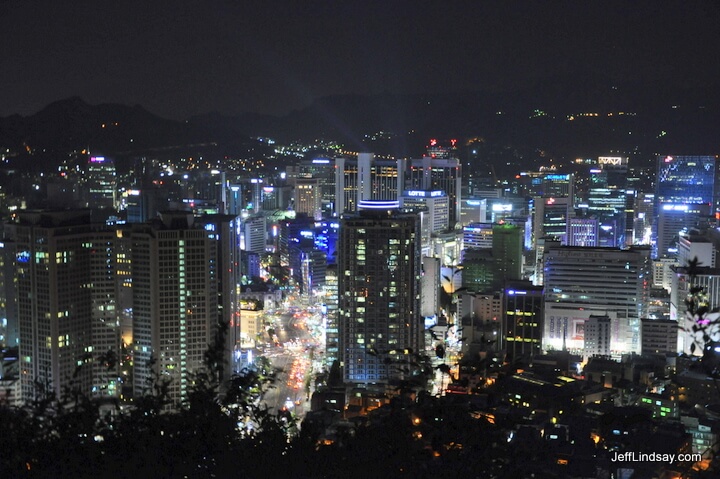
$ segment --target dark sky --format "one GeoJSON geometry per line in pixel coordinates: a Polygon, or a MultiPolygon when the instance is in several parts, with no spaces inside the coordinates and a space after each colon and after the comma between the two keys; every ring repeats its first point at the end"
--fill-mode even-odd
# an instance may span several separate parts
{"type": "Polygon", "coordinates": [[[518,87],[531,81],[557,75],[573,75],[579,68],[621,80],[636,79],[655,85],[659,81],[697,87],[720,76],[720,9],[714,1],[531,2],[519,1],[321,1],[171,0],[116,1],[0,0],[0,115],[34,113],[52,101],[76,95],[93,104],[108,102],[138,104],[163,117],[179,119],[213,110],[228,114],[249,111],[282,115],[325,95],[352,93],[460,91],[518,87]]]}

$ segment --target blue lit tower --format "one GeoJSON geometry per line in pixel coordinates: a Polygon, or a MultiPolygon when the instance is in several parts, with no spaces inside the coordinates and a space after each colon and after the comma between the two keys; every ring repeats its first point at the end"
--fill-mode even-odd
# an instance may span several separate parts
{"type": "MultiPolygon", "coordinates": [[[[716,156],[706,156],[659,156],[657,162],[657,169],[655,199],[655,216],[658,220],[655,230],[655,239],[660,235],[659,231],[664,228],[660,212],[669,211],[704,210],[698,205],[708,205],[707,211],[711,214],[714,212],[716,167],[716,156]]],[[[671,245],[667,240],[660,245],[658,240],[655,247],[654,256],[659,257],[666,256],[671,245]]],[[[698,219],[695,215],[686,215],[680,227],[684,228],[693,226],[698,219]]],[[[663,237],[673,237],[677,230],[663,235],[663,237]]]]}
{"type": "Polygon", "coordinates": [[[424,327],[420,312],[419,288],[421,271],[420,238],[420,223],[418,214],[397,210],[397,202],[363,202],[357,214],[342,216],[338,253],[338,353],[343,366],[345,383],[354,384],[382,384],[403,377],[397,362],[407,358],[405,349],[410,348],[416,352],[422,349],[424,342],[424,327]]]}

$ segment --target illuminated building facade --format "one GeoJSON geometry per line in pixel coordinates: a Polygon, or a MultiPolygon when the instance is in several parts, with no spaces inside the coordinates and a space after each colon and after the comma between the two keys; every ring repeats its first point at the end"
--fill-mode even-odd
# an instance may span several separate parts
{"type": "Polygon", "coordinates": [[[569,247],[554,246],[545,249],[544,264],[545,329],[543,337],[543,349],[576,351],[580,355],[584,347],[584,333],[585,321],[592,315],[607,315],[612,319],[611,353],[615,355],[640,351],[640,318],[645,316],[651,283],[650,270],[650,248],[636,247],[625,250],[610,248],[569,247]]]}
{"type": "Polygon", "coordinates": [[[449,201],[449,224],[452,229],[461,219],[461,192],[462,170],[460,161],[456,158],[450,157],[441,158],[426,156],[421,159],[412,159],[408,171],[408,182],[411,189],[435,191],[440,190],[445,192],[449,201]]]}
{"type": "Polygon", "coordinates": [[[376,159],[372,153],[360,153],[356,159],[341,157],[335,159],[335,211],[339,215],[358,211],[359,202],[373,200],[398,200],[404,190],[405,166],[405,160],[392,161],[388,160],[376,159]]]}
{"type": "Polygon", "coordinates": [[[104,361],[98,361],[98,356],[109,351],[119,356],[120,332],[115,297],[114,233],[98,225],[91,225],[89,212],[84,210],[57,212],[23,211],[8,228],[16,246],[17,307],[18,311],[21,394],[23,402],[33,400],[36,393],[36,381],[49,382],[59,398],[70,382],[83,393],[94,396],[116,396],[119,391],[117,364],[108,368],[104,361]]]}
{"type": "Polygon", "coordinates": [[[509,358],[516,360],[523,358],[528,359],[541,354],[544,316],[543,311],[543,287],[533,286],[530,282],[519,281],[517,282],[508,282],[504,290],[504,296],[503,319],[501,332],[500,345],[501,349],[505,350],[509,358]]]}
{"type": "Polygon", "coordinates": [[[344,215],[341,221],[338,260],[338,354],[342,362],[345,382],[363,384],[385,383],[403,377],[395,362],[408,359],[406,350],[421,351],[424,344],[424,323],[420,314],[420,284],[421,270],[419,218],[417,214],[403,212],[389,204],[363,203],[368,209],[361,209],[357,215],[344,215]]]}
{"type": "Polygon", "coordinates": [[[116,208],[117,204],[117,186],[116,171],[114,163],[110,158],[95,156],[89,158],[86,168],[84,178],[88,194],[87,206],[94,208],[100,207],[111,208],[116,208]]]}
{"type": "Polygon", "coordinates": [[[203,225],[196,225],[191,214],[180,212],[163,212],[155,222],[134,226],[131,232],[133,279],[134,390],[136,396],[142,395],[154,373],[170,381],[168,392],[171,400],[180,401],[186,397],[192,382],[191,374],[204,368],[204,355],[217,330],[218,320],[218,250],[215,239],[203,225]]]}

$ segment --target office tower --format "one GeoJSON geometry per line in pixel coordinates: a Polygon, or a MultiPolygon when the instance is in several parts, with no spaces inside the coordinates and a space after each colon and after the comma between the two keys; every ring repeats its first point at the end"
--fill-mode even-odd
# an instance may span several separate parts
{"type": "Polygon", "coordinates": [[[584,347],[583,356],[585,360],[594,356],[610,356],[611,348],[611,317],[604,315],[592,315],[585,321],[584,328],[584,347]]]}
{"type": "Polygon", "coordinates": [[[297,167],[299,178],[312,178],[317,180],[319,185],[321,201],[321,208],[324,216],[331,217],[335,211],[335,160],[331,158],[318,157],[311,160],[305,160],[300,162],[297,167]]]}
{"type": "Polygon", "coordinates": [[[337,260],[337,245],[339,233],[339,223],[337,219],[330,221],[321,221],[315,223],[314,236],[314,241],[315,247],[326,254],[328,264],[336,264],[337,260]]]}
{"type": "Polygon", "coordinates": [[[400,205],[404,208],[418,208],[426,210],[428,229],[430,233],[439,233],[447,230],[449,226],[449,203],[448,198],[444,191],[440,190],[433,191],[413,190],[408,190],[400,197],[400,205]]]}
{"type": "Polygon", "coordinates": [[[299,285],[301,293],[306,294],[311,294],[317,291],[324,285],[326,280],[327,258],[325,253],[314,247],[299,249],[300,277],[299,285]]]}
{"type": "MultiPolygon", "coordinates": [[[[283,221],[280,225],[280,239],[278,249],[282,263],[288,265],[292,276],[296,282],[302,289],[303,281],[303,252],[309,253],[314,247],[314,234],[315,224],[313,218],[303,214],[297,216],[295,219],[283,221]]],[[[309,291],[303,290],[304,294],[309,291]]]]}
{"type": "Polygon", "coordinates": [[[454,228],[456,224],[461,221],[461,211],[462,169],[460,161],[456,158],[434,158],[430,156],[426,156],[421,159],[412,159],[408,171],[408,178],[409,188],[415,190],[441,190],[445,192],[449,201],[449,228],[454,228]]]}
{"type": "Polygon", "coordinates": [[[367,202],[363,204],[369,209],[361,209],[358,214],[343,216],[341,222],[338,261],[338,299],[339,353],[344,369],[345,383],[386,383],[391,380],[402,378],[404,374],[398,368],[397,362],[408,359],[404,350],[408,348],[415,352],[420,351],[424,344],[424,326],[420,313],[420,278],[421,272],[418,215],[367,202]]]}
{"type": "Polygon", "coordinates": [[[303,213],[317,220],[321,219],[321,191],[319,187],[319,180],[310,178],[297,178],[294,182],[294,210],[298,213],[303,213]]]}
{"type": "Polygon", "coordinates": [[[503,296],[504,300],[503,318],[500,341],[500,348],[505,350],[509,358],[517,360],[521,358],[528,359],[541,354],[544,325],[543,308],[543,289],[539,286],[534,286],[528,281],[509,281],[506,285],[503,296]]]}
{"type": "Polygon", "coordinates": [[[495,285],[495,267],[492,249],[467,249],[463,250],[462,265],[462,287],[472,292],[481,293],[492,291],[495,285]]]}
{"type": "Polygon", "coordinates": [[[204,367],[204,355],[214,338],[218,324],[218,269],[216,241],[202,225],[195,225],[193,215],[183,212],[162,212],[158,220],[142,225],[133,225],[132,234],[134,361],[134,392],[137,397],[145,392],[154,374],[170,381],[168,390],[171,401],[179,401],[185,398],[193,382],[192,374],[204,367]]]}
{"type": "Polygon", "coordinates": [[[263,216],[255,216],[246,219],[242,224],[244,233],[242,247],[243,250],[255,253],[261,255],[265,253],[266,247],[266,218],[263,216]]]}
{"type": "Polygon", "coordinates": [[[84,182],[87,193],[87,206],[93,208],[116,208],[117,204],[117,195],[116,172],[114,162],[109,158],[98,156],[94,156],[89,158],[85,168],[84,182]]]}
{"type": "Polygon", "coordinates": [[[598,246],[607,247],[623,247],[625,243],[626,217],[626,193],[624,189],[620,189],[605,187],[591,187],[588,194],[588,215],[597,219],[599,224],[598,235],[598,246]]]}
{"type": "Polygon", "coordinates": [[[609,187],[623,190],[627,188],[628,184],[628,171],[629,159],[626,157],[604,157],[602,156],[598,158],[598,165],[603,175],[605,185],[609,187]]]}
{"type": "Polygon", "coordinates": [[[90,223],[90,213],[86,210],[56,212],[22,211],[8,228],[16,246],[17,303],[18,311],[21,394],[23,401],[32,400],[36,395],[35,382],[48,382],[59,397],[66,387],[76,387],[80,392],[95,396],[115,396],[118,392],[118,361],[108,365],[97,356],[107,354],[119,357],[120,334],[115,299],[115,282],[113,252],[114,233],[90,223]]]}
{"type": "Polygon", "coordinates": [[[634,199],[633,236],[632,244],[639,245],[650,245],[652,242],[652,233],[654,222],[654,212],[655,198],[654,194],[642,193],[638,192],[634,199]]]}
{"type": "Polygon", "coordinates": [[[496,288],[502,288],[505,282],[509,280],[518,280],[522,279],[523,260],[523,229],[517,226],[509,224],[497,224],[493,226],[492,242],[493,272],[493,283],[496,288]]]}
{"type": "Polygon", "coordinates": [[[667,204],[713,204],[715,191],[715,172],[716,160],[715,156],[658,156],[655,197],[658,205],[667,204]]]}
{"type": "Polygon", "coordinates": [[[444,191],[439,190],[435,191],[411,190],[407,190],[400,198],[400,206],[404,208],[413,209],[419,212],[421,219],[421,241],[423,254],[427,255],[431,247],[431,238],[433,234],[447,231],[449,226],[449,205],[448,198],[444,191]]]}
{"type": "Polygon", "coordinates": [[[676,257],[679,239],[682,234],[691,228],[708,226],[713,220],[710,215],[710,204],[675,204],[666,203],[658,205],[658,212],[656,224],[656,252],[655,257],[676,257]]]}
{"type": "Polygon", "coordinates": [[[357,212],[359,201],[372,200],[398,200],[399,196],[405,189],[404,181],[405,173],[405,160],[399,160],[395,161],[376,159],[372,153],[360,153],[356,159],[340,157],[335,160],[335,210],[338,215],[348,212],[357,212]]]}
{"type": "Polygon", "coordinates": [[[562,174],[552,171],[528,172],[521,172],[517,194],[519,196],[542,197],[567,197],[571,198],[575,195],[574,186],[574,174],[562,174]]]}
{"type": "Polygon", "coordinates": [[[474,197],[472,198],[463,198],[461,202],[461,218],[460,222],[463,227],[471,223],[482,223],[487,222],[487,207],[488,200],[485,198],[478,198],[474,197]]]}
{"type": "Polygon", "coordinates": [[[570,246],[595,247],[599,246],[598,241],[598,232],[599,228],[597,219],[591,218],[568,218],[567,245],[570,246]]]}
{"type": "Polygon", "coordinates": [[[463,228],[463,249],[488,249],[492,248],[493,223],[471,223],[463,228]]]}
{"type": "Polygon", "coordinates": [[[641,321],[641,353],[644,355],[659,354],[663,355],[670,354],[676,354],[678,351],[678,321],[674,320],[652,319],[643,318],[641,321]]]}
{"type": "Polygon", "coordinates": [[[169,203],[166,189],[161,189],[152,187],[139,190],[127,190],[124,194],[123,202],[126,209],[127,218],[127,223],[142,223],[157,216],[157,212],[169,208],[169,203]]]}
{"type": "Polygon", "coordinates": [[[697,259],[701,266],[713,268],[716,267],[716,247],[708,237],[697,230],[693,229],[680,234],[678,243],[677,260],[678,265],[683,266],[687,266],[691,260],[697,259]]]}
{"type": "Polygon", "coordinates": [[[293,199],[294,189],[289,185],[275,185],[271,186],[267,185],[260,190],[261,198],[261,210],[264,211],[287,210],[290,206],[293,199]]]}
{"type": "Polygon", "coordinates": [[[572,200],[568,197],[541,197],[534,200],[535,209],[533,229],[535,245],[540,238],[548,238],[565,244],[567,240],[567,225],[572,212],[572,200]]]}
{"type": "Polygon", "coordinates": [[[656,257],[663,257],[675,254],[676,238],[680,230],[694,226],[703,217],[713,215],[716,207],[715,203],[716,197],[715,179],[716,158],[712,156],[657,156],[657,171],[655,189],[655,213],[658,220],[655,226],[657,242],[654,253],[656,257]]]}
{"type": "Polygon", "coordinates": [[[243,196],[242,185],[238,184],[229,184],[226,189],[226,213],[234,216],[240,215],[243,207],[243,196]]]}
{"type": "Polygon", "coordinates": [[[626,250],[607,248],[560,247],[546,247],[544,258],[545,331],[543,341],[543,349],[567,350],[581,352],[584,346],[584,323],[592,315],[608,315],[612,321],[611,354],[640,352],[639,319],[644,316],[651,282],[650,273],[650,249],[641,247],[636,247],[626,250]]]}

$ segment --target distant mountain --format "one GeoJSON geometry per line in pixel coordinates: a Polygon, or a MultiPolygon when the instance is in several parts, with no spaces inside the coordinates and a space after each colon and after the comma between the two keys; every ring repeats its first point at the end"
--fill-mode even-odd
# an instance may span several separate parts
{"type": "Polygon", "coordinates": [[[238,148],[247,148],[248,136],[230,127],[219,124],[186,121],[182,122],[165,119],[152,114],[140,106],[129,106],[114,104],[89,105],[77,96],[50,104],[36,114],[26,117],[15,115],[0,119],[0,147],[22,152],[13,164],[17,167],[42,168],[55,165],[73,153],[87,149],[93,154],[114,156],[121,159],[130,157],[147,156],[198,151],[212,149],[215,154],[221,156],[238,148]]]}
{"type": "Polygon", "coordinates": [[[42,167],[55,164],[72,152],[88,148],[94,153],[118,157],[202,155],[215,158],[243,155],[259,146],[254,137],[270,137],[286,143],[295,140],[309,142],[318,138],[341,141],[350,150],[409,156],[421,155],[429,138],[450,139],[480,138],[487,151],[505,151],[518,160],[536,155],[543,158],[565,159],[615,153],[649,158],[656,153],[714,154],[720,152],[720,89],[710,84],[703,88],[671,89],[659,80],[650,87],[636,83],[618,83],[590,72],[579,72],[571,78],[558,76],[533,83],[521,91],[494,91],[404,95],[385,93],[370,96],[341,95],[322,98],[307,107],[279,117],[246,113],[233,116],[209,114],[178,122],[161,118],[140,107],[112,104],[90,105],[75,97],[52,103],[36,114],[26,117],[14,115],[0,119],[0,147],[23,153],[14,160],[14,166],[42,167]]]}

